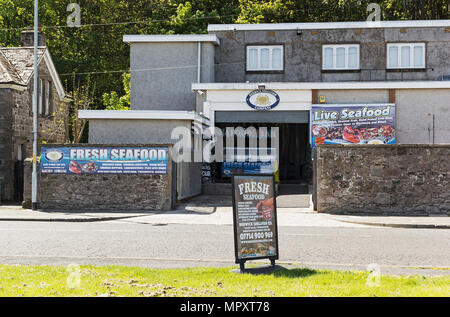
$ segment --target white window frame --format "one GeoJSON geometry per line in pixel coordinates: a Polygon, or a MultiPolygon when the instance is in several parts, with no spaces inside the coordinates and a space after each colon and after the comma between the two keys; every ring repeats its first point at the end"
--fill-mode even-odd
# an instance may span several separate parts
{"type": "Polygon", "coordinates": [[[249,71],[283,71],[284,69],[284,46],[282,45],[248,45],[246,51],[247,58],[246,59],[246,70],[249,71]],[[279,68],[274,68],[272,64],[273,64],[272,53],[274,49],[281,49],[281,64],[280,62],[281,67],[279,68]],[[269,49],[269,67],[267,68],[263,68],[259,65],[261,65],[261,60],[260,56],[262,48],[263,49],[269,49]],[[251,49],[257,49],[257,68],[249,68],[249,64],[250,56],[249,58],[250,50],[251,49]]]}
{"type": "Polygon", "coordinates": [[[322,70],[359,70],[360,68],[360,44],[328,44],[322,46],[322,70]],[[342,67],[336,67],[336,55],[337,57],[336,50],[339,48],[345,48],[345,65],[342,69],[342,67]],[[349,48],[356,48],[358,57],[357,59],[357,63],[356,67],[352,68],[349,67],[349,53],[348,55],[349,48]],[[331,68],[325,66],[325,51],[328,47],[333,49],[333,65],[331,68]]]}
{"type": "Polygon", "coordinates": [[[425,69],[426,67],[426,47],[425,43],[388,43],[386,46],[386,68],[389,69],[425,69]],[[414,66],[414,47],[417,46],[421,46],[423,49],[422,64],[423,65],[418,67],[414,66]],[[401,51],[402,47],[410,47],[410,65],[411,66],[407,67],[402,66],[401,59],[402,56],[401,51]],[[397,47],[398,51],[397,56],[397,67],[390,67],[389,51],[390,47],[397,47]]]}
{"type": "Polygon", "coordinates": [[[41,115],[43,114],[43,97],[44,87],[44,83],[43,79],[39,79],[38,94],[38,114],[41,115]]]}
{"type": "Polygon", "coordinates": [[[23,160],[23,156],[22,149],[23,145],[22,144],[18,144],[17,147],[17,159],[18,161],[22,161],[23,160]]]}
{"type": "Polygon", "coordinates": [[[50,93],[50,82],[46,80],[44,80],[45,86],[45,102],[44,113],[45,115],[49,115],[50,113],[50,99],[49,101],[50,93]]]}

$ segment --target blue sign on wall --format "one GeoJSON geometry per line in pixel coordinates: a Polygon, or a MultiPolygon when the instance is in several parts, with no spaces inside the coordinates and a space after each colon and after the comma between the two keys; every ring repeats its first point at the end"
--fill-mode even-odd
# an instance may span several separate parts
{"type": "Polygon", "coordinates": [[[395,104],[375,104],[357,105],[352,104],[348,105],[313,105],[311,113],[311,141],[312,147],[318,144],[395,144],[395,104]]]}
{"type": "Polygon", "coordinates": [[[230,177],[234,174],[269,174],[275,172],[274,163],[269,161],[270,162],[226,162],[222,163],[222,173],[223,177],[230,177]]]}
{"type": "Polygon", "coordinates": [[[40,165],[41,173],[52,174],[168,174],[168,147],[59,147],[55,148],[47,147],[42,147],[41,152],[40,165]]]}

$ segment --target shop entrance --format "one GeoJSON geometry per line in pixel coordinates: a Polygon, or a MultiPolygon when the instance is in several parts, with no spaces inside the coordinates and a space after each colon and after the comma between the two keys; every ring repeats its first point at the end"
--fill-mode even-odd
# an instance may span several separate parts
{"type": "Polygon", "coordinates": [[[311,161],[310,148],[308,140],[308,124],[300,123],[279,124],[280,136],[279,167],[279,177],[281,183],[302,183],[309,182],[309,178],[311,177],[311,161]]]}
{"type": "MultiPolygon", "coordinates": [[[[278,175],[281,191],[285,190],[291,192],[300,192],[307,193],[312,174],[311,157],[311,152],[309,142],[309,111],[269,111],[259,112],[251,111],[229,112],[219,112],[216,112],[216,127],[220,128],[225,133],[227,127],[235,128],[240,127],[246,129],[253,126],[257,131],[261,127],[266,127],[269,134],[267,145],[268,149],[275,145],[273,139],[277,135],[270,135],[271,128],[275,127],[278,128],[279,159],[277,165],[279,171],[278,175]],[[290,185],[304,185],[302,186],[287,186],[290,185]]],[[[230,182],[231,176],[233,172],[238,172],[251,171],[254,166],[236,163],[232,164],[228,163],[216,163],[211,166],[212,170],[213,182],[224,183],[230,182]]],[[[251,143],[247,135],[245,145],[248,149],[251,143]]],[[[235,140],[235,147],[237,143],[235,140]]]]}

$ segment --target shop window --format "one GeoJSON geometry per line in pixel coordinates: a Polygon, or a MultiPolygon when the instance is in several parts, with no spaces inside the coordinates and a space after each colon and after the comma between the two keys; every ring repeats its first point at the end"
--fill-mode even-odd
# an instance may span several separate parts
{"type": "Polygon", "coordinates": [[[425,43],[393,43],[391,44],[387,44],[387,69],[421,69],[425,68],[425,43]]]}
{"type": "Polygon", "coordinates": [[[247,46],[247,71],[283,71],[283,45],[271,45],[269,46],[247,46]]]}
{"type": "Polygon", "coordinates": [[[344,45],[323,45],[322,50],[322,70],[358,70],[360,67],[360,49],[359,44],[346,44],[344,45]]]}

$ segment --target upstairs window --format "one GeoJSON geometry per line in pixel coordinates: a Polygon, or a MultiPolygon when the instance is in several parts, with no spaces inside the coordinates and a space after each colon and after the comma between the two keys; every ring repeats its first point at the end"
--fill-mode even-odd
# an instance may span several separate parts
{"type": "Polygon", "coordinates": [[[44,79],[39,79],[38,88],[38,112],[40,116],[50,116],[53,110],[52,93],[52,82],[49,81],[44,79]]]}
{"type": "Polygon", "coordinates": [[[44,81],[45,85],[45,94],[44,99],[45,105],[44,110],[44,114],[47,116],[51,114],[51,82],[49,81],[44,81]]]}
{"type": "Polygon", "coordinates": [[[358,70],[360,67],[360,48],[359,44],[346,44],[344,45],[323,45],[322,50],[322,70],[358,70]]]}
{"type": "Polygon", "coordinates": [[[247,46],[247,71],[283,71],[283,45],[271,45],[269,46],[247,46]]]}
{"type": "Polygon", "coordinates": [[[391,44],[387,44],[387,69],[420,69],[425,68],[425,43],[393,43],[391,44]]]}
{"type": "Polygon", "coordinates": [[[38,114],[41,115],[43,114],[43,109],[44,91],[44,81],[43,79],[39,79],[38,88],[38,114]]]}

